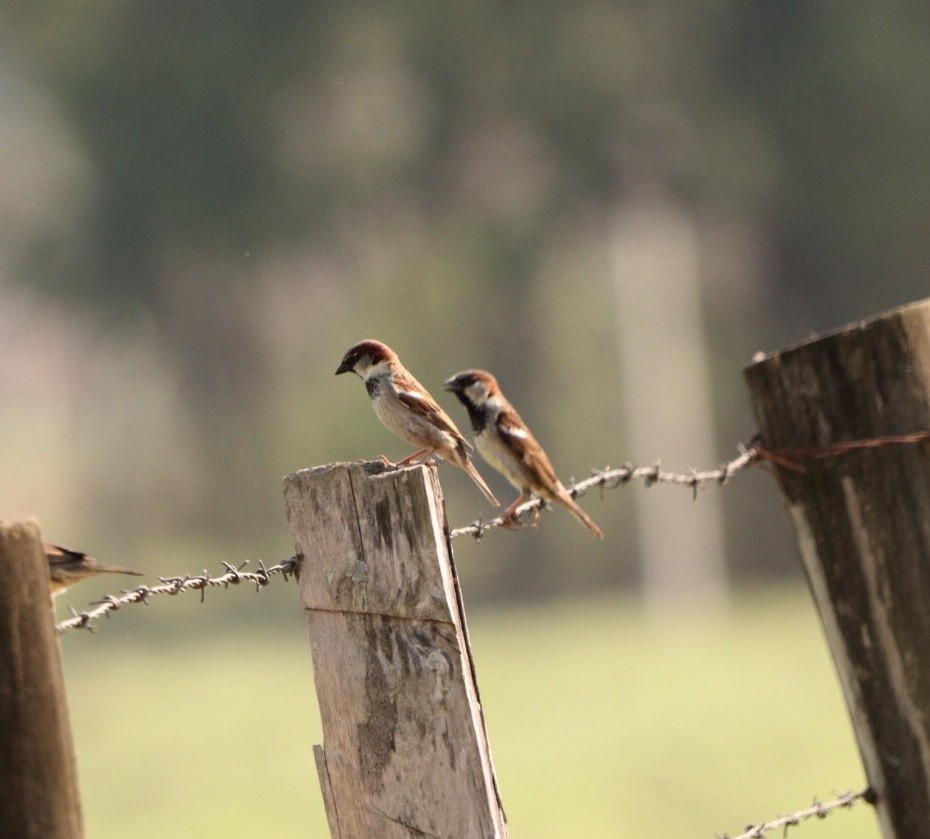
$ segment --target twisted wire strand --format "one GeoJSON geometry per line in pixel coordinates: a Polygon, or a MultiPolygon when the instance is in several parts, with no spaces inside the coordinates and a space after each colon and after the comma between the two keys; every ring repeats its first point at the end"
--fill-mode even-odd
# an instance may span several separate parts
{"type": "MultiPolygon", "coordinates": [[[[578,482],[573,482],[567,488],[573,498],[583,496],[590,488],[614,489],[627,484],[634,480],[642,480],[646,488],[661,483],[690,487],[696,500],[698,491],[705,484],[725,485],[737,473],[759,460],[758,449],[754,444],[740,447],[740,455],[716,469],[700,471],[691,469],[681,472],[664,471],[659,462],[652,466],[636,467],[628,463],[618,468],[592,469],[590,477],[578,482]]],[[[479,540],[487,531],[501,527],[513,528],[515,523],[526,513],[543,508],[548,505],[543,499],[533,498],[515,509],[513,522],[501,516],[485,521],[480,519],[467,526],[456,528],[450,531],[450,538],[470,535],[479,540]]]]}
{"type": "Polygon", "coordinates": [[[783,828],[786,834],[788,829],[799,825],[806,820],[813,818],[823,819],[832,813],[840,809],[848,809],[854,806],[857,802],[862,801],[872,804],[876,802],[877,798],[873,790],[867,789],[859,792],[848,791],[837,795],[836,799],[826,802],[820,802],[815,799],[811,806],[786,815],[782,815],[768,821],[755,825],[749,825],[743,833],[733,836],[729,834],[715,834],[716,839],[761,839],[767,832],[783,828]]]}
{"type": "Polygon", "coordinates": [[[257,591],[269,584],[273,576],[279,574],[285,579],[295,574],[300,557],[293,556],[268,568],[259,560],[257,571],[248,572],[242,569],[248,564],[247,560],[237,567],[225,562],[226,573],[212,578],[205,569],[204,574],[169,577],[159,577],[160,584],[155,586],[140,585],[119,595],[107,595],[93,604],[94,608],[84,611],[77,611],[72,607],[72,617],[56,624],[56,631],[60,635],[72,629],[84,629],[95,631],[94,621],[128,604],[141,603],[147,604],[151,597],[159,595],[176,595],[190,591],[200,591],[202,603],[207,588],[214,587],[228,588],[244,582],[254,584],[257,591]]]}

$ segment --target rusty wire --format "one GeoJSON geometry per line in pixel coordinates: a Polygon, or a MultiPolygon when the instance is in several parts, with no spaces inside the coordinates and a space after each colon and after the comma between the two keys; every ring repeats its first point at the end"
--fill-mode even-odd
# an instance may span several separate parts
{"type": "Polygon", "coordinates": [[[849,809],[861,800],[874,804],[876,800],[875,792],[869,789],[858,792],[850,791],[840,794],[834,799],[828,802],[820,802],[815,799],[811,806],[787,815],[783,815],[771,820],[755,825],[749,825],[743,833],[733,836],[729,834],[715,834],[716,839],[759,839],[769,832],[783,827],[785,835],[790,827],[794,827],[811,818],[823,819],[832,813],[840,809],[849,809]]]}
{"type": "MultiPolygon", "coordinates": [[[[740,446],[740,455],[716,469],[701,471],[690,469],[680,473],[665,471],[658,462],[654,465],[636,467],[628,463],[618,468],[592,469],[590,477],[578,482],[573,482],[567,487],[573,498],[584,495],[590,488],[614,489],[627,484],[634,480],[643,480],[646,489],[659,482],[691,488],[695,500],[699,488],[706,484],[725,485],[735,474],[758,460],[758,448],[754,443],[747,446],[740,446]]],[[[450,539],[466,535],[479,539],[489,530],[501,527],[513,527],[525,513],[538,510],[546,506],[546,502],[539,498],[533,498],[515,509],[513,522],[501,516],[485,521],[480,519],[469,525],[451,530],[450,539]]]]}
{"type": "Polygon", "coordinates": [[[259,590],[268,584],[274,575],[281,574],[285,579],[296,572],[299,556],[293,556],[275,565],[267,567],[259,560],[257,571],[242,571],[248,561],[236,567],[224,562],[226,572],[219,577],[210,577],[205,569],[203,574],[169,577],[159,577],[160,585],[154,586],[140,585],[117,596],[108,595],[93,604],[96,608],[78,612],[72,608],[72,617],[55,625],[58,635],[72,629],[94,630],[94,621],[102,617],[109,617],[109,613],[131,603],[147,603],[150,597],[164,594],[175,595],[193,590],[200,591],[202,603],[207,587],[227,587],[251,582],[259,590]]]}

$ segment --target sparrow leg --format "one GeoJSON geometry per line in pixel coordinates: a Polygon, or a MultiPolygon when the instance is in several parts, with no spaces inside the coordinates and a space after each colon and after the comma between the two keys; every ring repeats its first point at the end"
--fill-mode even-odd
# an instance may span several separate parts
{"type": "Polygon", "coordinates": [[[399,467],[410,465],[418,458],[422,457],[420,463],[425,462],[435,451],[435,449],[430,449],[426,448],[416,452],[404,458],[395,465],[399,467]]]}
{"type": "MultiPolygon", "coordinates": [[[[502,515],[503,525],[509,529],[519,529],[521,526],[519,522],[519,518],[516,513],[516,509],[531,498],[531,494],[523,492],[502,515]]],[[[535,516],[531,526],[535,527],[539,517],[538,507],[534,512],[535,516]]]]}
{"type": "Polygon", "coordinates": [[[395,467],[395,464],[388,459],[385,455],[381,454],[379,458],[380,460],[386,467],[393,468],[395,467]]]}

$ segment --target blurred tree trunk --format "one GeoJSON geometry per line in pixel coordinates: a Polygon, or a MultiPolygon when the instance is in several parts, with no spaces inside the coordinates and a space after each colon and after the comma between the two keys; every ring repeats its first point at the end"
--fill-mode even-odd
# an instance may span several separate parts
{"type": "MultiPolygon", "coordinates": [[[[625,430],[630,444],[629,459],[641,464],[661,459],[664,466],[678,470],[719,461],[714,442],[708,363],[702,313],[695,224],[689,212],[670,201],[650,198],[621,205],[613,219],[612,258],[620,363],[619,372],[625,430]]],[[[678,493],[665,493],[663,486],[631,495],[637,511],[639,545],[647,603],[658,613],[712,611],[726,600],[723,525],[719,497],[713,492],[702,493],[698,504],[691,504],[678,493]]]]}

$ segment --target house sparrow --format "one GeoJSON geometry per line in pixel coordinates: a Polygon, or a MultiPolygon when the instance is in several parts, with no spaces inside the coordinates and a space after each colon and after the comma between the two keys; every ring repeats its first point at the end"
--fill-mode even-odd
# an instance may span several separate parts
{"type": "MultiPolygon", "coordinates": [[[[525,423],[504,396],[494,376],[483,370],[468,370],[457,374],[445,382],[445,389],[454,393],[467,409],[475,435],[476,446],[486,461],[505,476],[522,493],[504,514],[504,519],[514,523],[516,509],[532,497],[533,492],[546,501],[559,503],[568,509],[596,538],[603,538],[603,533],[594,521],[582,510],[559,480],[548,457],[525,423]]],[[[537,508],[534,524],[540,515],[537,508]]]]}
{"type": "Polygon", "coordinates": [[[46,543],[44,547],[50,573],[50,587],[53,597],[57,596],[70,586],[90,576],[105,573],[118,573],[142,576],[142,573],[123,567],[105,565],[85,553],[46,543]]]}
{"type": "Polygon", "coordinates": [[[469,456],[470,445],[449,417],[428,392],[402,365],[397,355],[387,345],[375,340],[365,340],[354,345],[345,354],[335,374],[354,372],[361,377],[371,398],[375,412],[384,426],[398,436],[421,448],[395,465],[405,466],[421,457],[421,462],[435,453],[467,472],[493,506],[500,506],[498,501],[475,468],[469,456]]]}

